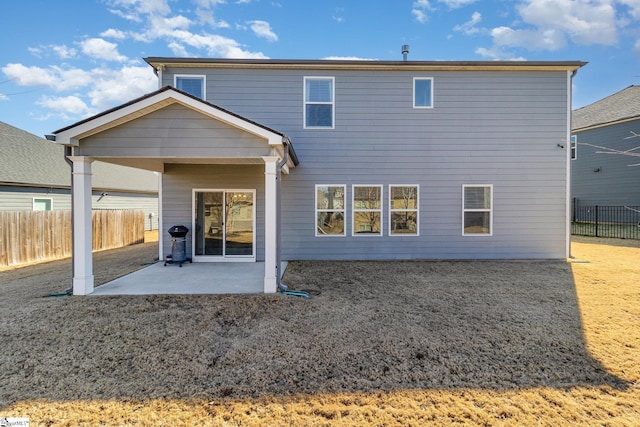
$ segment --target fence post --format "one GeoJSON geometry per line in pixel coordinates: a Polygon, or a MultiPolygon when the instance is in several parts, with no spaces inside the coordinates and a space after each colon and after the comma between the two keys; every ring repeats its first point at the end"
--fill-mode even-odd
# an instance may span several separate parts
{"type": "Polygon", "coordinates": [[[599,237],[598,234],[599,216],[599,207],[597,204],[595,207],[595,237],[599,237]]]}

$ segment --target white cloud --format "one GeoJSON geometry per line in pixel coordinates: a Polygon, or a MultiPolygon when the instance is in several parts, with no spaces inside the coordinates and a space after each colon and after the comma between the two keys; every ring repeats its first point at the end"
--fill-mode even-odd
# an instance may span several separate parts
{"type": "Polygon", "coordinates": [[[616,11],[613,0],[594,1],[590,0],[528,0],[518,8],[520,15],[525,23],[532,25],[541,32],[552,30],[563,33],[575,43],[588,45],[593,44],[612,45],[617,42],[616,11]]]}
{"type": "Polygon", "coordinates": [[[75,57],[77,53],[77,51],[75,48],[71,48],[65,45],[49,45],[50,49],[54,51],[60,59],[69,59],[75,57]]]}
{"type": "Polygon", "coordinates": [[[57,92],[74,91],[82,94],[86,93],[86,99],[76,93],[72,95],[56,97],[46,96],[41,98],[38,105],[54,110],[59,113],[63,112],[72,117],[81,115],[94,114],[101,110],[109,108],[118,103],[122,103],[142,94],[151,92],[157,88],[157,79],[150,66],[124,66],[118,69],[96,68],[89,70],[84,70],[77,68],[63,68],[56,66],[51,66],[47,68],[33,67],[28,67],[21,64],[9,64],[2,68],[3,72],[19,86],[43,86],[57,92]]]}
{"type": "Polygon", "coordinates": [[[478,0],[439,0],[440,2],[445,4],[451,9],[455,9],[475,2],[478,0]]]}
{"type": "Polygon", "coordinates": [[[272,30],[269,23],[265,21],[259,20],[255,20],[247,22],[247,23],[256,36],[263,38],[269,41],[277,41],[278,37],[272,30]]]}
{"type": "Polygon", "coordinates": [[[132,66],[126,66],[117,70],[99,69],[94,70],[93,75],[93,80],[90,86],[91,88],[88,94],[92,106],[98,110],[103,110],[113,106],[115,104],[123,103],[143,94],[151,92],[157,89],[157,79],[149,66],[140,67],[132,66]]]}
{"type": "Polygon", "coordinates": [[[69,114],[77,116],[81,116],[87,114],[90,110],[83,100],[77,96],[71,95],[70,96],[60,97],[52,97],[44,96],[37,100],[36,104],[65,115],[69,114]]]}
{"type": "Polygon", "coordinates": [[[89,57],[111,61],[123,62],[127,60],[127,57],[118,53],[117,44],[109,42],[100,38],[90,38],[79,43],[83,53],[89,57]]]}
{"type": "MultiPolygon", "coordinates": [[[[212,28],[229,28],[229,24],[223,20],[215,21],[212,9],[226,1],[218,0],[195,0],[196,9],[193,13],[196,22],[183,15],[172,15],[168,0],[102,0],[108,3],[111,12],[126,19],[146,23],[138,32],[129,32],[128,35],[135,40],[148,43],[164,40],[171,51],[181,56],[186,56],[189,49],[202,50],[193,54],[201,56],[205,55],[232,58],[267,58],[260,52],[253,52],[245,50],[238,42],[232,39],[218,35],[192,31],[191,27],[198,23],[206,23],[212,28]]],[[[279,38],[265,21],[251,21],[251,28],[258,36],[274,41],[279,38]]]]}
{"type": "Polygon", "coordinates": [[[481,14],[477,11],[472,14],[471,19],[463,24],[455,26],[454,31],[461,32],[467,35],[473,35],[481,31],[475,26],[481,22],[482,18],[481,14]]]}
{"type": "Polygon", "coordinates": [[[52,52],[60,59],[67,59],[75,57],[77,53],[76,49],[67,47],[66,45],[48,45],[46,46],[32,47],[28,47],[27,50],[33,55],[39,58],[46,56],[52,52]]]}
{"type": "Polygon", "coordinates": [[[490,32],[495,45],[499,46],[520,47],[526,47],[533,50],[546,50],[555,51],[567,45],[566,40],[562,32],[554,29],[540,30],[517,30],[507,27],[497,27],[490,32]]]}
{"type": "MultiPolygon", "coordinates": [[[[505,57],[504,47],[553,51],[565,48],[571,44],[582,45],[601,45],[608,46],[617,45],[619,38],[619,31],[635,19],[640,18],[640,0],[524,0],[515,8],[520,18],[509,26],[500,26],[490,30],[494,47],[477,49],[476,53],[486,57],[505,57]]],[[[465,31],[466,23],[455,29],[465,31]]]]}
{"type": "Polygon", "coordinates": [[[212,8],[219,4],[223,4],[227,2],[224,0],[195,0],[195,2],[199,7],[204,8],[212,8]]]}
{"type": "Polygon", "coordinates": [[[126,34],[122,31],[111,28],[101,33],[100,34],[101,37],[111,38],[119,40],[122,40],[126,38],[126,34]]]}
{"type": "Polygon", "coordinates": [[[411,12],[417,22],[424,23],[428,20],[427,11],[432,10],[429,0],[418,0],[414,1],[411,12]]]}
{"type": "Polygon", "coordinates": [[[183,45],[177,42],[172,42],[168,44],[168,46],[174,55],[180,57],[189,57],[191,56],[183,45]]]}
{"type": "Polygon", "coordinates": [[[526,59],[522,57],[515,57],[509,52],[507,52],[498,47],[494,46],[491,48],[476,48],[475,53],[485,58],[493,60],[510,60],[525,61],[526,59]]]}
{"type": "Polygon", "coordinates": [[[640,19],[640,0],[619,0],[619,3],[629,8],[629,14],[635,19],[640,19]]]}
{"type": "Polygon", "coordinates": [[[124,14],[140,17],[140,15],[154,14],[165,15],[170,13],[171,11],[167,0],[106,0],[107,3],[112,6],[117,8],[121,8],[125,10],[124,14]]]}

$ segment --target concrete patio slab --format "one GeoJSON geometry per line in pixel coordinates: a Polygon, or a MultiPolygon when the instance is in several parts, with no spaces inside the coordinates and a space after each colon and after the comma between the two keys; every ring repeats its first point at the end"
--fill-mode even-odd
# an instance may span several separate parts
{"type": "Polygon", "coordinates": [[[225,294],[262,293],[264,289],[264,263],[260,262],[210,263],[185,263],[181,268],[177,265],[165,265],[162,261],[147,267],[97,287],[91,295],[95,296],[110,295],[143,295],[166,294],[225,294]]]}

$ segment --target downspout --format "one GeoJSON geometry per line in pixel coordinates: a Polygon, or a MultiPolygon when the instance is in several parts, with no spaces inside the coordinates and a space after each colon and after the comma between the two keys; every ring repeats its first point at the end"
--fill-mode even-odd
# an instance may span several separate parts
{"type": "Polygon", "coordinates": [[[571,141],[572,119],[572,84],[573,78],[579,73],[577,68],[571,72],[568,81],[568,85],[567,92],[568,96],[567,103],[568,114],[567,127],[567,153],[566,158],[567,166],[566,189],[566,238],[566,243],[565,254],[567,258],[571,258],[571,177],[571,141]]]}
{"type": "Polygon", "coordinates": [[[282,234],[281,225],[281,185],[282,167],[285,166],[289,159],[289,149],[290,139],[284,135],[283,138],[284,157],[276,166],[276,247],[276,280],[277,288],[282,292],[288,290],[288,287],[282,283],[281,278],[283,273],[281,270],[281,232],[282,234]]]}

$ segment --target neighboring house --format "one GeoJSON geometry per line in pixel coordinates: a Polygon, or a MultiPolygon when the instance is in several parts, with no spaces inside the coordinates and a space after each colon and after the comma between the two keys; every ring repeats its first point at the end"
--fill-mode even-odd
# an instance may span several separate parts
{"type": "MultiPolygon", "coordinates": [[[[0,211],[46,210],[71,210],[71,165],[66,162],[64,155],[64,147],[0,121],[0,211]]],[[[140,209],[145,211],[145,229],[158,229],[158,177],[153,172],[99,162],[95,162],[93,171],[92,208],[97,209],[140,209]]]]}
{"type": "Polygon", "coordinates": [[[572,133],[573,143],[571,169],[572,193],[576,206],[640,206],[640,118],[640,86],[633,85],[594,103],[573,111],[572,120],[572,133]]]}
{"type": "MultiPolygon", "coordinates": [[[[161,172],[161,230],[177,225],[188,225],[187,253],[196,262],[265,262],[264,291],[277,291],[280,260],[510,259],[563,259],[569,255],[569,148],[572,77],[584,62],[441,61],[240,60],[179,58],[146,58],[159,77],[159,90],[55,132],[56,142],[74,147],[74,188],[77,192],[76,227],[83,227],[91,220],[88,206],[81,202],[92,187],[90,158],[161,172]]],[[[85,294],[93,291],[92,260],[85,242],[77,242],[74,294],[85,294]]],[[[169,253],[169,235],[161,234],[159,256],[169,253]]]]}

